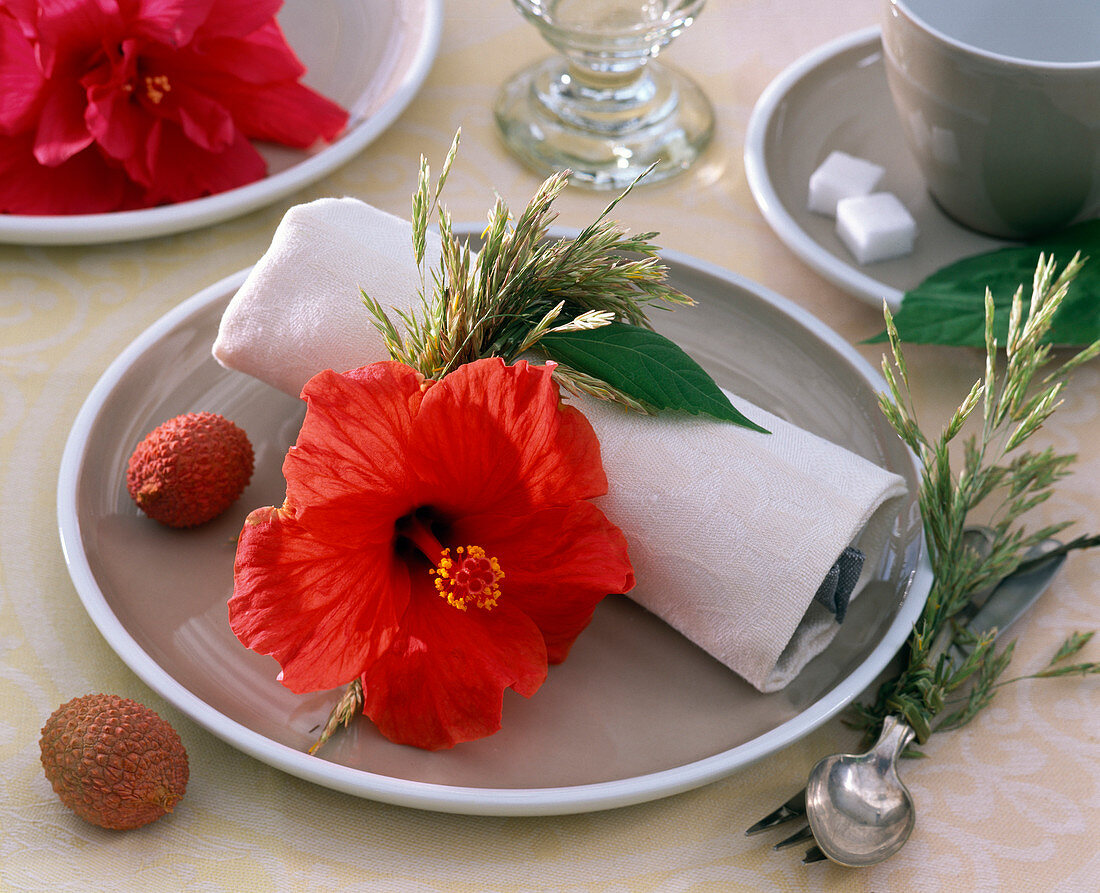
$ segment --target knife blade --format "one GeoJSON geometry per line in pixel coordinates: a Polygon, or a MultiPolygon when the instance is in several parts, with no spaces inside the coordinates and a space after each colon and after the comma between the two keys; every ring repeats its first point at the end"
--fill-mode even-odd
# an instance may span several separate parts
{"type": "MultiPolygon", "coordinates": [[[[1026,554],[1027,567],[1005,577],[995,585],[986,597],[979,602],[973,601],[956,616],[956,620],[964,622],[967,628],[976,635],[983,636],[995,630],[998,636],[1002,634],[1032,606],[1047,589],[1065,562],[1066,554],[1058,540],[1047,539],[1026,554]]],[[[948,652],[953,663],[957,666],[967,659],[974,646],[953,643],[948,652]]]]}

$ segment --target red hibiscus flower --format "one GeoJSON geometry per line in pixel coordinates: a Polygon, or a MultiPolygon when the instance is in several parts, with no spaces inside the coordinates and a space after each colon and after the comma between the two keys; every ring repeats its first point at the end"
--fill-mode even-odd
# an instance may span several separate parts
{"type": "Polygon", "coordinates": [[[266,140],[302,148],[334,137],[345,127],[347,112],[298,82],[305,70],[287,44],[274,18],[282,0],[0,0],[0,212],[27,214],[95,213],[183,201],[241,186],[265,176],[267,165],[249,140],[266,140]]]}
{"type": "Polygon", "coordinates": [[[490,734],[500,727],[504,688],[529,698],[545,680],[548,664],[562,661],[604,595],[628,591],[635,583],[621,532],[588,500],[608,490],[596,436],[583,414],[562,404],[549,368],[484,359],[463,366],[434,383],[404,364],[382,361],[347,373],[321,372],[303,390],[308,409],[298,440],[283,462],[288,491],[283,507],[258,509],[248,517],[239,541],[229,613],[232,629],[244,645],[280,661],[282,683],[295,692],[329,689],[361,679],[365,713],[390,740],[435,750],[490,734]]]}

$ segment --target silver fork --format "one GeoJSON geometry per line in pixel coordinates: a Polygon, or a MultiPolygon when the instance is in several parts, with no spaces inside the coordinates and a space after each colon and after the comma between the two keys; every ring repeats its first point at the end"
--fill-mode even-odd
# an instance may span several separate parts
{"type": "MultiPolygon", "coordinates": [[[[806,790],[804,788],[783,804],[746,830],[746,836],[754,835],[799,819],[804,819],[806,814],[806,790]]],[[[814,840],[812,830],[807,822],[799,830],[775,844],[772,850],[778,850],[814,840]]],[[[805,853],[801,863],[806,864],[828,860],[823,851],[814,843],[805,853]]]]}
{"type": "MultiPolygon", "coordinates": [[[[1028,561],[1020,566],[1015,572],[983,592],[975,594],[974,598],[957,616],[958,621],[964,622],[979,635],[995,630],[998,636],[1031,606],[1048,586],[1064,562],[1066,553],[1076,542],[1067,547],[1055,540],[1049,540],[1028,554],[1028,561]]],[[[746,835],[755,835],[806,817],[807,807],[805,788],[746,830],[746,835]]],[[[774,851],[816,840],[809,822],[773,846],[774,851]]],[[[993,533],[987,528],[970,528],[966,533],[974,548],[980,552],[990,548],[993,533]]],[[[805,852],[802,863],[809,864],[830,859],[815,841],[805,852]]],[[[948,656],[957,664],[966,658],[968,650],[955,644],[948,656]]]]}

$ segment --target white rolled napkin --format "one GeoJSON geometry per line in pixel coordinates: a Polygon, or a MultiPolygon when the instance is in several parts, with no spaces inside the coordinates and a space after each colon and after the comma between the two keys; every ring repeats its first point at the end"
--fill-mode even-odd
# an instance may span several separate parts
{"type": "MultiPolygon", "coordinates": [[[[845,548],[856,544],[866,558],[852,599],[875,572],[906,489],[901,477],[739,399],[738,409],[773,433],[761,434],[733,424],[679,414],[646,417],[594,399],[571,399],[589,418],[599,438],[611,492],[596,502],[625,534],[637,581],[632,597],[763,692],[779,690],[831,642],[840,625],[814,596],[845,548]]],[[[265,253],[224,312],[213,353],[218,361],[297,397],[307,379],[325,368],[343,371],[389,357],[361,299],[361,288],[387,308],[410,309],[418,299],[420,280],[413,256],[410,223],[353,199],[324,199],[289,209],[265,253]]],[[[428,245],[427,270],[438,261],[438,237],[428,245]]]]}

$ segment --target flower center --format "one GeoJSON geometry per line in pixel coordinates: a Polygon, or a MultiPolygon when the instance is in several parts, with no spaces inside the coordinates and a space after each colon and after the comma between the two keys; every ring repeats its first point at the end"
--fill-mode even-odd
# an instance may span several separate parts
{"type": "Polygon", "coordinates": [[[443,549],[437,567],[428,572],[435,576],[435,589],[453,606],[465,612],[472,603],[479,609],[490,610],[496,606],[500,593],[499,583],[505,576],[496,557],[489,557],[482,547],[474,545],[457,547],[453,559],[449,548],[443,549]]]}
{"type": "Polygon", "coordinates": [[[171,91],[171,84],[168,77],[164,74],[153,76],[145,76],[144,80],[144,84],[146,95],[153,104],[159,104],[164,98],[167,93],[171,91]]]}
{"type": "Polygon", "coordinates": [[[500,582],[505,575],[497,558],[488,555],[483,547],[476,545],[459,546],[453,550],[441,546],[438,539],[421,515],[417,513],[401,519],[397,527],[397,534],[414,547],[434,565],[428,572],[433,577],[436,591],[453,607],[466,612],[471,605],[487,611],[495,607],[500,593],[500,582]]]}

